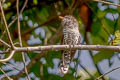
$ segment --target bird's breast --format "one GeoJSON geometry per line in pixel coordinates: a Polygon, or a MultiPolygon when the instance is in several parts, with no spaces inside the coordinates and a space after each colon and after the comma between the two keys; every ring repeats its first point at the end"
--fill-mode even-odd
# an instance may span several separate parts
{"type": "Polygon", "coordinates": [[[80,34],[78,30],[73,30],[63,29],[64,41],[65,44],[74,45],[78,44],[78,41],[80,34]]]}

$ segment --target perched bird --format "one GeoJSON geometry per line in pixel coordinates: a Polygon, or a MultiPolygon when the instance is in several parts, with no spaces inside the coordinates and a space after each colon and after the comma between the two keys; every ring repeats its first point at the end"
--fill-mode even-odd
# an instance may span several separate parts
{"type": "MultiPolygon", "coordinates": [[[[70,15],[67,15],[63,17],[62,20],[61,25],[63,29],[63,35],[62,44],[65,45],[79,45],[80,43],[81,38],[79,30],[79,26],[77,21],[74,17],[70,15]]],[[[77,50],[63,50],[62,53],[62,59],[60,63],[60,69],[61,73],[65,74],[69,71],[69,67],[72,59],[73,58],[76,51],[77,50]]]]}

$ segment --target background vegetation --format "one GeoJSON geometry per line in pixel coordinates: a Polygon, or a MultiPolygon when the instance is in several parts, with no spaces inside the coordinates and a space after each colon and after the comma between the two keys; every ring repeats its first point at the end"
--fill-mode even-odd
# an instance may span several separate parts
{"type": "MultiPolygon", "coordinates": [[[[61,38],[62,30],[60,24],[61,22],[58,16],[71,15],[75,16],[79,23],[79,26],[80,32],[82,36],[82,43],[80,44],[87,44],[114,45],[119,45],[119,41],[120,35],[119,37],[120,19],[119,14],[120,10],[119,5],[114,5],[115,3],[119,3],[119,0],[109,0],[109,1],[114,4],[110,5],[108,4],[110,3],[103,3],[105,2],[100,3],[100,1],[96,2],[98,0],[27,0],[21,0],[19,1],[19,5],[20,17],[19,15],[20,22],[22,41],[23,46],[35,46],[42,45],[40,46],[49,45],[56,44],[56,45],[61,43],[61,38]],[[25,6],[24,10],[23,11],[23,6],[25,6]],[[26,5],[24,4],[27,3],[26,5]]],[[[107,51],[97,51],[99,52],[92,51],[82,52],[84,51],[79,51],[75,54],[77,55],[74,59],[71,65],[70,72],[64,76],[59,73],[59,67],[58,67],[61,57],[61,52],[59,51],[36,51],[32,52],[25,52],[26,62],[27,71],[31,80],[35,80],[39,79],[44,80],[93,80],[104,73],[102,71],[100,68],[99,63],[106,59],[108,60],[108,66],[111,67],[114,63],[115,62],[110,59],[114,56],[118,59],[120,59],[119,53],[115,52],[107,51]],[[93,67],[95,67],[95,70],[89,69],[91,68],[87,69],[84,65],[80,64],[82,63],[80,57],[80,56],[85,53],[90,54],[89,57],[91,59],[93,67]]],[[[7,0],[4,2],[2,2],[2,6],[4,11],[6,20],[9,27],[9,30],[11,34],[11,36],[15,46],[19,46],[18,31],[18,23],[16,17],[17,15],[18,17],[16,5],[17,4],[17,0],[7,0]],[[15,22],[12,24],[13,19],[15,22]]],[[[22,60],[22,56],[21,53],[16,53],[13,58],[6,63],[0,63],[1,68],[0,69],[4,71],[7,75],[15,80],[27,80],[26,75],[24,72],[24,68],[22,60]]],[[[9,38],[8,38],[6,34],[3,34],[5,29],[5,25],[2,16],[2,11],[0,14],[1,19],[0,26],[0,38],[9,44],[10,44],[9,38]]],[[[0,55],[2,59],[6,57],[10,54],[1,54],[8,49],[7,48],[7,47],[1,43],[0,42],[0,47],[1,53],[0,55]]],[[[0,74],[1,74],[1,79],[5,80],[9,80],[1,70],[0,74]]],[[[113,78],[108,76],[106,76],[101,79],[105,80],[113,80],[113,78]]],[[[101,66],[104,68],[105,65],[101,66]]],[[[88,64],[87,62],[83,64],[88,64]]]]}

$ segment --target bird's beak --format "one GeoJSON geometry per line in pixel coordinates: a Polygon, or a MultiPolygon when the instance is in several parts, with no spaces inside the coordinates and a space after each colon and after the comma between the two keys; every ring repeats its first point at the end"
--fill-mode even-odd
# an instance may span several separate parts
{"type": "Polygon", "coordinates": [[[59,19],[63,20],[64,17],[63,16],[59,16],[59,19]]]}

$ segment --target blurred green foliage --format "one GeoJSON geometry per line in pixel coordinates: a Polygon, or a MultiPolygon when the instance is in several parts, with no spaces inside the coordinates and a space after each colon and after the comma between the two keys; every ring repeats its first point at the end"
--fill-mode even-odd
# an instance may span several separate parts
{"type": "MultiPolygon", "coordinates": [[[[85,26],[83,26],[82,20],[80,16],[80,6],[83,4],[80,4],[79,0],[62,0],[29,0],[27,5],[24,11],[20,16],[20,18],[22,37],[23,45],[26,46],[30,46],[47,45],[51,44],[51,39],[53,44],[61,44],[61,33],[57,33],[60,32],[60,20],[59,20],[57,15],[62,14],[60,15],[64,15],[71,14],[73,7],[74,9],[73,15],[75,16],[79,23],[80,27],[80,31],[84,39],[85,33],[84,35],[85,30],[85,26]],[[40,43],[38,42],[38,43],[28,44],[28,42],[31,38],[32,35],[34,39],[39,38],[39,40],[42,42],[40,43]],[[43,36],[43,32],[36,29],[39,29],[40,26],[44,30],[45,34],[45,36],[43,36]],[[72,3],[76,2],[75,3],[75,4],[72,3]]],[[[112,20],[106,17],[107,13],[111,13],[112,15],[112,16],[110,15],[108,16],[114,18],[113,15],[120,12],[120,9],[118,8],[115,9],[111,8],[106,8],[105,10],[101,10],[98,6],[97,3],[90,1],[92,2],[86,2],[86,3],[89,7],[89,8],[92,12],[91,16],[92,26],[92,31],[90,32],[91,36],[92,44],[99,44],[108,45],[108,42],[111,37],[109,36],[115,34],[115,40],[113,40],[111,44],[114,45],[119,45],[120,43],[119,39],[120,37],[120,32],[116,32],[117,29],[118,31],[120,24],[120,17],[117,17],[116,20],[112,20]]],[[[83,75],[79,74],[77,75],[80,75],[76,77],[74,76],[75,72],[76,72],[75,68],[70,68],[70,73],[66,74],[68,75],[61,76],[61,75],[56,73],[52,73],[48,72],[48,68],[54,68],[53,58],[61,59],[61,51],[48,51],[43,58],[45,59],[46,63],[47,64],[42,64],[42,63],[39,58],[29,71],[29,73],[34,73],[35,76],[42,80],[80,80],[84,78],[84,80],[93,80],[93,78],[91,77],[84,77],[83,75]]],[[[6,1],[3,6],[4,6],[5,15],[7,20],[8,25],[15,17],[16,15],[16,0],[6,0],[6,1]]],[[[105,59],[108,59],[110,62],[111,57],[114,56],[114,52],[106,51],[100,51],[95,55],[93,56],[94,64],[98,64],[100,62],[105,59]]],[[[18,42],[17,20],[9,29],[11,33],[14,43],[18,42]]],[[[38,54],[42,54],[43,53],[31,52],[25,52],[27,53],[30,60],[34,59],[38,54]]],[[[22,61],[21,57],[22,58],[20,53],[16,53],[13,58],[17,63],[17,61],[21,62],[22,61]]],[[[4,30],[4,26],[3,21],[1,18],[0,29],[0,36],[1,36],[4,30]]],[[[0,44],[0,50],[4,50],[7,48],[3,46],[5,45],[0,44]]],[[[20,0],[20,9],[22,8],[24,1],[25,0],[20,0]]],[[[9,43],[7,36],[6,35],[2,39],[9,43]]],[[[91,73],[92,75],[96,77],[98,73],[94,74],[95,73],[91,73]]],[[[8,72],[12,70],[7,70],[4,72],[8,72]]],[[[34,40],[30,42],[37,42],[37,41],[34,41],[34,40]]],[[[74,62],[77,62],[77,60],[74,60],[74,62]]],[[[104,6],[109,6],[107,5],[101,5],[104,6]]],[[[8,53],[7,55],[4,56],[8,56],[8,53]]],[[[3,65],[1,64],[0,64],[1,66],[3,65]]],[[[77,72],[81,72],[79,71],[77,71],[77,72]]],[[[2,74],[1,71],[0,74],[2,74]]],[[[86,71],[85,74],[87,74],[86,71]]],[[[1,12],[0,15],[1,17],[1,12]]]]}

